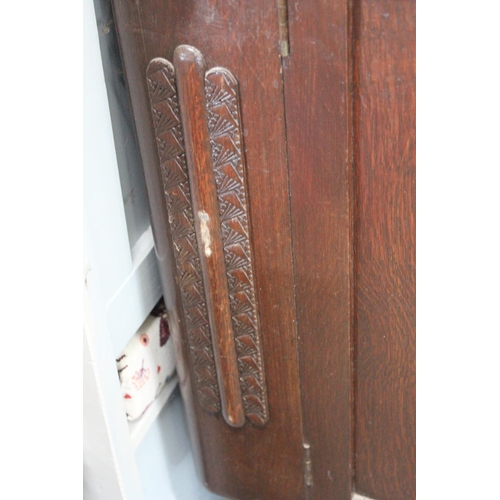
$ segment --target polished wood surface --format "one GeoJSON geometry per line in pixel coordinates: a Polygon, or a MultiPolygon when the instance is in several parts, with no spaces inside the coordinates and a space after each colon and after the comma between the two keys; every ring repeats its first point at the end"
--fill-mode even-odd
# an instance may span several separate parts
{"type": "Polygon", "coordinates": [[[350,122],[348,1],[313,2],[300,0],[289,4],[290,42],[290,56],[284,59],[285,100],[290,179],[291,208],[301,384],[304,413],[304,437],[311,447],[313,483],[310,489],[311,498],[315,500],[333,499],[348,500],[351,494],[351,415],[350,274],[349,159],[350,122]]]}
{"type": "Polygon", "coordinates": [[[245,416],[253,424],[261,426],[265,425],[269,418],[264,360],[259,319],[254,267],[254,254],[244,149],[244,136],[242,128],[240,99],[237,80],[227,68],[217,67],[209,70],[205,76],[206,96],[213,167],[216,181],[221,225],[220,229],[223,246],[239,373],[239,379],[245,416]]]}
{"type": "Polygon", "coordinates": [[[245,421],[239,380],[234,333],[232,323],[227,280],[219,217],[219,207],[212,158],[205,93],[205,64],[202,54],[191,46],[183,45],[176,48],[174,55],[174,66],[184,134],[184,139],[197,238],[211,332],[223,415],[227,423],[234,427],[241,427],[245,421]]]}
{"type": "Polygon", "coordinates": [[[180,380],[201,479],[213,490],[227,497],[243,500],[349,500],[353,490],[376,500],[410,500],[415,497],[414,300],[415,287],[414,54],[414,2],[389,0],[281,1],[164,0],[114,1],[114,10],[144,167],[164,292],[178,354],[180,380]],[[239,84],[241,108],[241,132],[244,142],[256,300],[258,308],[269,412],[264,427],[246,421],[240,428],[229,427],[220,414],[204,410],[197,399],[184,314],[173,259],[174,255],[145,76],[146,67],[153,57],[173,59],[175,47],[185,44],[196,46],[205,57],[207,67],[222,66],[231,70],[239,84]]]}
{"type": "Polygon", "coordinates": [[[356,350],[356,439],[355,490],[375,500],[410,500],[415,498],[415,5],[413,1],[376,0],[360,0],[355,2],[353,34],[354,38],[354,76],[355,200],[354,223],[355,244],[356,350]]]}
{"type": "Polygon", "coordinates": [[[234,2],[199,0],[166,2],[162,0],[142,0],[138,2],[114,0],[114,10],[144,167],[157,249],[167,303],[175,324],[173,330],[181,357],[181,388],[186,407],[201,478],[213,490],[226,496],[244,500],[257,498],[283,500],[305,499],[303,459],[302,419],[296,330],[290,214],[283,93],[276,3],[265,0],[234,2]],[[232,428],[221,418],[205,412],[195,399],[184,323],[180,309],[181,300],[173,271],[173,252],[155,141],[145,75],[147,64],[156,56],[171,60],[176,47],[184,44],[195,46],[204,55],[207,67],[223,66],[229,68],[240,83],[241,115],[244,139],[256,289],[266,378],[269,418],[264,428],[247,422],[242,428],[232,428]]]}
{"type": "Polygon", "coordinates": [[[186,325],[185,338],[189,352],[190,364],[193,374],[193,383],[197,400],[204,410],[215,414],[220,411],[220,397],[216,366],[201,264],[199,246],[195,226],[195,215],[193,207],[190,182],[184,144],[184,136],[173,64],[164,58],[155,58],[148,64],[146,75],[159,162],[175,260],[176,273],[175,277],[180,292],[181,302],[181,315],[186,325]]]}

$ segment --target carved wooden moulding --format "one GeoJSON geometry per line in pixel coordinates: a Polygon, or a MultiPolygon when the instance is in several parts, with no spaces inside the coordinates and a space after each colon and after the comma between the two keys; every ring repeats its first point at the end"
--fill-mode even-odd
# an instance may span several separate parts
{"type": "Polygon", "coordinates": [[[182,127],[173,67],[171,63],[163,59],[155,59],[148,65],[147,79],[158,153],[175,256],[176,267],[194,376],[199,402],[204,409],[211,412],[220,411],[220,401],[208,315],[203,286],[201,267],[196,236],[184,145],[182,127]]]}
{"type": "Polygon", "coordinates": [[[151,61],[147,70],[148,87],[164,190],[168,213],[195,386],[199,403],[207,411],[214,413],[221,411],[226,421],[233,427],[243,426],[245,419],[257,425],[264,425],[269,418],[254,278],[249,215],[249,207],[237,81],[226,68],[214,68],[206,72],[203,56],[191,46],[179,46],[174,53],[174,65],[165,59],[157,58],[151,61]]]}

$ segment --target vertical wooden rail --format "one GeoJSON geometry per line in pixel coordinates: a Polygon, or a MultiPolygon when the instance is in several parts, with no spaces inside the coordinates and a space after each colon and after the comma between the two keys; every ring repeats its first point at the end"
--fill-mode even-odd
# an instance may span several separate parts
{"type": "Polygon", "coordinates": [[[230,426],[239,427],[245,423],[231,314],[223,248],[220,232],[219,209],[216,186],[212,162],[205,92],[205,64],[202,54],[194,47],[182,45],[175,50],[174,63],[184,135],[187,164],[190,182],[196,233],[198,241],[200,258],[203,275],[210,326],[212,335],[223,416],[230,426]]]}

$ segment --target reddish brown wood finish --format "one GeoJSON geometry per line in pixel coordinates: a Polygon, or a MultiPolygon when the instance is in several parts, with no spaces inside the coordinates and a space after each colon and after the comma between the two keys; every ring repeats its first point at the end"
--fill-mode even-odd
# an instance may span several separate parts
{"type": "Polygon", "coordinates": [[[254,279],[252,241],[245,160],[238,87],[237,81],[230,71],[224,68],[216,67],[208,71],[205,76],[207,106],[213,167],[216,179],[225,262],[239,373],[239,378],[243,404],[246,418],[257,426],[265,425],[269,417],[261,336],[260,331],[256,290],[254,279]]]}
{"type": "Polygon", "coordinates": [[[187,164],[191,188],[191,193],[200,260],[203,273],[206,299],[218,378],[222,412],[227,423],[234,427],[241,427],[245,421],[240,388],[235,346],[223,249],[220,232],[219,209],[208,126],[208,120],[205,95],[205,63],[202,55],[197,49],[183,44],[174,51],[174,64],[184,136],[187,164]]]}
{"type": "Polygon", "coordinates": [[[285,98],[289,162],[298,331],[305,440],[311,445],[313,483],[310,497],[315,500],[333,499],[348,500],[351,495],[351,431],[350,368],[351,362],[350,339],[350,275],[349,164],[349,57],[348,1],[313,2],[301,0],[289,4],[290,42],[290,56],[284,59],[285,98]]]}
{"type": "Polygon", "coordinates": [[[166,205],[169,211],[168,215],[176,266],[176,279],[179,287],[186,329],[185,333],[190,355],[190,362],[193,373],[198,402],[204,410],[215,414],[220,411],[220,395],[207,307],[192,204],[192,199],[184,145],[183,132],[173,65],[164,58],[154,58],[149,64],[147,70],[147,84],[151,103],[151,107],[166,205]]]}
{"type": "Polygon", "coordinates": [[[410,500],[415,497],[414,300],[415,235],[414,108],[414,2],[406,0],[345,0],[288,2],[290,56],[280,59],[278,4],[265,0],[224,1],[220,0],[114,0],[115,14],[144,166],[165,297],[173,323],[172,327],[180,360],[178,367],[196,456],[203,480],[218,493],[241,500],[350,499],[353,473],[355,490],[377,500],[410,500]],[[181,44],[195,45],[205,56],[208,67],[223,66],[232,71],[240,85],[242,129],[245,145],[254,267],[268,394],[269,420],[262,429],[247,422],[240,428],[231,428],[221,418],[203,411],[194,396],[180,298],[173,271],[171,240],[144,75],[148,62],[156,56],[172,60],[174,49],[181,44]],[[310,466],[312,485],[305,488],[304,476],[310,466]],[[304,441],[311,446],[303,455],[304,441]]]}
{"type": "Polygon", "coordinates": [[[356,463],[355,488],[359,492],[377,500],[412,500],[415,496],[415,6],[413,1],[378,0],[356,0],[354,14],[354,60],[355,214],[355,249],[356,333],[357,339],[356,362],[356,463]]]}
{"type": "Polygon", "coordinates": [[[302,455],[302,425],[295,312],[286,144],[281,69],[278,47],[277,4],[264,0],[247,0],[239,2],[204,0],[187,0],[167,2],[163,0],[142,0],[138,2],[113,0],[127,83],[129,87],[152,212],[155,239],[168,307],[178,326],[174,331],[178,349],[182,351],[181,388],[186,406],[201,477],[216,492],[241,500],[250,499],[297,500],[305,497],[302,455]],[[241,111],[245,148],[254,255],[254,273],[259,310],[270,419],[263,428],[248,423],[240,428],[230,428],[223,419],[204,412],[193,397],[186,342],[178,292],[172,272],[170,237],[145,80],[146,67],[152,58],[161,57],[172,60],[174,49],[181,44],[190,44],[198,48],[205,56],[207,67],[223,66],[228,68],[240,83],[241,111]]]}

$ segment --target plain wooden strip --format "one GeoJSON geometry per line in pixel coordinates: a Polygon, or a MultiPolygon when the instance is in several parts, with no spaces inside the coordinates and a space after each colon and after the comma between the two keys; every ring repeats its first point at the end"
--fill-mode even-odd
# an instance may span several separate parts
{"type": "Polygon", "coordinates": [[[304,439],[310,446],[313,479],[310,494],[312,500],[351,500],[351,406],[350,281],[349,144],[349,106],[348,1],[315,2],[298,0],[289,4],[290,56],[283,59],[293,241],[301,385],[304,414],[304,439]]]}
{"type": "Polygon", "coordinates": [[[357,388],[356,399],[356,463],[355,490],[376,500],[413,500],[415,496],[415,179],[415,1],[357,0],[354,12],[354,71],[355,195],[356,263],[355,267],[357,388]]]}
{"type": "Polygon", "coordinates": [[[205,63],[202,55],[196,48],[186,45],[181,45],[174,51],[174,64],[184,136],[187,164],[190,181],[195,225],[198,243],[200,261],[203,273],[206,300],[211,329],[223,416],[230,426],[241,427],[245,421],[239,381],[239,376],[231,314],[224,256],[220,232],[219,209],[216,186],[212,162],[205,93],[205,63]]]}

